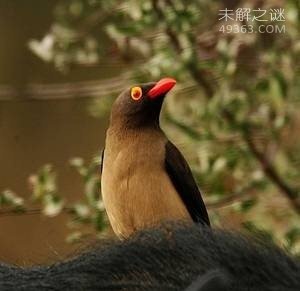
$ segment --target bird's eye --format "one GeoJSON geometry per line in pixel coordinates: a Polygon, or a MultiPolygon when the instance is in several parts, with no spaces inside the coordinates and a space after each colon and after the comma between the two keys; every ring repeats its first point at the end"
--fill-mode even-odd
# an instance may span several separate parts
{"type": "Polygon", "coordinates": [[[139,87],[133,87],[131,90],[131,98],[136,101],[140,99],[142,96],[142,89],[139,87]]]}

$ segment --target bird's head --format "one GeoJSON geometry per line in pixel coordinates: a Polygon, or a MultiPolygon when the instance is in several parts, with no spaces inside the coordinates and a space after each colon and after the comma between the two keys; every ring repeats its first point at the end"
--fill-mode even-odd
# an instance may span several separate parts
{"type": "Polygon", "coordinates": [[[176,80],[169,78],[164,78],[160,80],[161,81],[142,84],[133,86],[121,93],[114,103],[111,112],[111,123],[117,123],[122,126],[134,128],[134,127],[153,126],[159,126],[159,116],[164,97],[174,86],[176,84],[176,80]]]}

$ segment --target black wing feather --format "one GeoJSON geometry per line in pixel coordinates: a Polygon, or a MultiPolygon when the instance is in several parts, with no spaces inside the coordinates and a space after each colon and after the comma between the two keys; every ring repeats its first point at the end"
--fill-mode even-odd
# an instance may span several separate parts
{"type": "Polygon", "coordinates": [[[100,166],[100,173],[102,176],[103,167],[104,153],[105,149],[103,148],[101,155],[100,166]]]}
{"type": "Polygon", "coordinates": [[[198,222],[210,225],[208,214],[199,189],[198,188],[188,164],[178,149],[169,141],[168,141],[166,145],[166,155],[165,162],[166,170],[173,184],[180,196],[192,218],[194,222],[198,222]]]}

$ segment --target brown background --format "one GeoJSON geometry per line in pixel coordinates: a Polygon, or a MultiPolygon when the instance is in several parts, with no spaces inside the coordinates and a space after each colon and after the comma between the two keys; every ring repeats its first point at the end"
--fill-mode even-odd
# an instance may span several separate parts
{"type": "MultiPolygon", "coordinates": [[[[41,101],[33,100],[26,93],[29,84],[34,83],[44,84],[74,82],[88,80],[95,80],[120,74],[120,68],[116,67],[106,70],[110,66],[106,64],[104,71],[102,63],[98,67],[74,68],[67,74],[60,73],[51,65],[45,63],[31,53],[27,46],[30,39],[41,39],[49,29],[52,18],[52,11],[57,1],[51,0],[29,0],[25,1],[5,0],[0,0],[0,91],[8,88],[9,93],[0,99],[0,191],[9,188],[24,197],[28,197],[29,193],[27,179],[30,174],[36,172],[42,165],[51,162],[58,172],[60,190],[68,195],[70,200],[78,198],[82,191],[81,184],[77,174],[68,165],[68,160],[73,157],[78,156],[89,159],[102,148],[107,120],[96,119],[88,115],[86,108],[91,98],[41,101]]],[[[62,215],[52,219],[48,219],[40,215],[27,215],[17,216],[0,216],[0,261],[24,265],[54,261],[63,257],[78,247],[65,243],[67,227],[65,221],[66,217],[62,215]]]]}

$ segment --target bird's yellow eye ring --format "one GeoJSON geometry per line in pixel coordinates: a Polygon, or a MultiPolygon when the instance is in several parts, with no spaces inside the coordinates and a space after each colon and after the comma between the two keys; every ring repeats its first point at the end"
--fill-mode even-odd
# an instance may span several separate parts
{"type": "Polygon", "coordinates": [[[131,98],[136,101],[140,99],[142,96],[142,89],[139,87],[135,87],[131,88],[131,98]]]}

